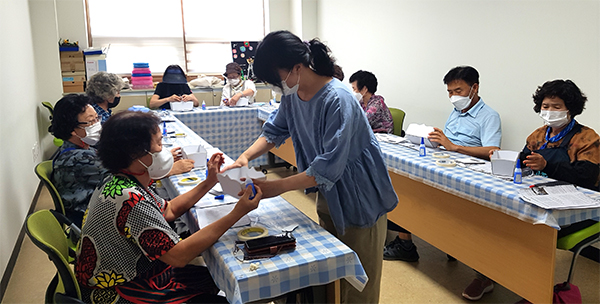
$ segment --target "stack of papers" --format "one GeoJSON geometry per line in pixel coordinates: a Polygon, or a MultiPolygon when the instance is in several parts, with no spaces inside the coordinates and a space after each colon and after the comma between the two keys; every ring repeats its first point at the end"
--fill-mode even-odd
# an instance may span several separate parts
{"type": "Polygon", "coordinates": [[[402,137],[400,137],[396,135],[384,133],[375,133],[375,135],[376,139],[380,142],[386,142],[394,144],[397,144],[403,142],[409,142],[408,140],[402,137]]]}
{"type": "Polygon", "coordinates": [[[594,200],[578,190],[574,185],[557,185],[555,186],[534,186],[527,188],[519,189],[519,194],[520,198],[527,202],[531,203],[545,209],[555,209],[559,210],[568,209],[575,209],[596,208],[600,207],[600,201],[594,200]]]}

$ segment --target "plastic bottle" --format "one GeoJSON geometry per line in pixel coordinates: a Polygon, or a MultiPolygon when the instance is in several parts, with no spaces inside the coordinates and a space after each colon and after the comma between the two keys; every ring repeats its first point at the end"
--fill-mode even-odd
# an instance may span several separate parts
{"type": "Polygon", "coordinates": [[[163,121],[163,131],[162,129],[163,133],[162,131],[163,138],[166,138],[168,135],[166,127],[166,123],[167,122],[163,121]]]}
{"type": "Polygon", "coordinates": [[[515,184],[521,184],[522,182],[522,170],[520,164],[520,160],[518,159],[517,158],[516,167],[514,171],[514,175],[513,179],[515,184]]]}
{"type": "Polygon", "coordinates": [[[424,143],[424,139],[422,136],[421,141],[419,149],[419,156],[422,157],[426,156],[426,148],[424,143]]]}
{"type": "Polygon", "coordinates": [[[201,106],[202,110],[206,110],[206,104],[204,100],[203,99],[202,104],[201,106]]]}
{"type": "Polygon", "coordinates": [[[246,178],[245,183],[245,187],[251,186],[253,194],[249,197],[249,199],[253,200],[256,194],[256,190],[254,186],[253,182],[251,178],[246,178]]]}

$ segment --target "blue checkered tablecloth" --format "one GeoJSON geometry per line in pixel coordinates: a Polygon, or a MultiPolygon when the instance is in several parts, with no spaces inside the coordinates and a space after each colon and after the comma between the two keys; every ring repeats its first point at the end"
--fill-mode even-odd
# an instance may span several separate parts
{"type": "MultiPolygon", "coordinates": [[[[600,209],[547,210],[526,202],[519,198],[518,189],[534,184],[552,181],[551,179],[540,176],[524,176],[522,184],[515,184],[510,181],[488,174],[468,169],[468,166],[444,167],[434,164],[437,159],[433,157],[431,153],[441,150],[428,149],[428,155],[424,157],[419,157],[418,146],[408,147],[404,145],[380,142],[381,149],[389,170],[396,173],[424,183],[431,186],[521,219],[536,224],[545,224],[555,228],[587,219],[600,219],[600,209]]],[[[600,199],[600,193],[581,188],[584,192],[593,198],[600,199]]],[[[466,158],[463,154],[452,152],[445,152],[450,154],[450,159],[466,158]]]]}
{"type": "MultiPolygon", "coordinates": [[[[219,289],[225,291],[229,303],[242,303],[275,297],[310,286],[326,284],[343,278],[361,291],[369,280],[356,253],[281,197],[260,200],[260,207],[248,214],[253,223],[267,228],[270,235],[281,234],[282,228],[293,224],[298,225],[293,234],[297,241],[296,250],[283,252],[272,258],[246,261],[239,261],[244,256],[240,253],[233,253],[238,231],[245,227],[229,229],[210,249],[201,253],[219,289]],[[258,263],[258,269],[250,271],[250,263],[258,263]]],[[[204,181],[206,174],[205,170],[195,169],[189,172],[163,179],[162,183],[172,198],[191,189],[196,185],[180,185],[179,181],[188,177],[198,177],[204,181]]],[[[194,134],[183,138],[177,138],[176,144],[207,144],[206,148],[214,148],[194,134]]],[[[198,229],[195,208],[187,214],[186,224],[194,231],[198,229]]],[[[191,132],[181,121],[177,120],[166,126],[180,132],[191,132]]],[[[208,194],[198,202],[202,205],[212,205],[215,200],[213,195],[208,194]]],[[[233,162],[231,158],[227,157],[227,162],[233,162]]]]}
{"type": "MultiPolygon", "coordinates": [[[[220,149],[226,154],[235,159],[254,143],[261,133],[262,129],[262,121],[257,118],[257,111],[258,107],[221,108],[217,107],[207,107],[207,111],[195,107],[193,111],[185,112],[172,112],[175,116],[210,144],[220,149]]],[[[267,155],[262,155],[248,164],[255,167],[268,164],[267,155]]]]}

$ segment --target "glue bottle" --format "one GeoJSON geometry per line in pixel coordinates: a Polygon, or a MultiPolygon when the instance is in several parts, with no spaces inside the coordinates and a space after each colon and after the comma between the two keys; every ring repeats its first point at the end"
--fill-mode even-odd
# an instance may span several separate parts
{"type": "Polygon", "coordinates": [[[419,149],[419,156],[422,157],[426,156],[426,148],[424,143],[424,139],[422,136],[421,141],[419,149]]]}
{"type": "Polygon", "coordinates": [[[517,159],[515,171],[514,169],[514,175],[513,179],[515,184],[521,184],[522,182],[522,172],[520,163],[520,159],[517,159]]]}
{"type": "Polygon", "coordinates": [[[201,108],[202,110],[206,110],[206,104],[204,100],[202,102],[201,108]]]}
{"type": "Polygon", "coordinates": [[[163,133],[162,131],[163,138],[166,138],[168,135],[166,127],[166,121],[163,121],[163,131],[162,129],[163,133]]]}
{"type": "Polygon", "coordinates": [[[249,198],[250,200],[254,199],[254,198],[256,194],[256,190],[254,186],[253,182],[251,178],[246,178],[245,183],[245,187],[251,186],[252,188],[252,196],[251,194],[249,198]]]}

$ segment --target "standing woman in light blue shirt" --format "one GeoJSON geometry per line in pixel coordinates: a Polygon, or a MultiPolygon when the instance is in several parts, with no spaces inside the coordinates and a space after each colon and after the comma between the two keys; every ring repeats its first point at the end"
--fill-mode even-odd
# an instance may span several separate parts
{"type": "Polygon", "coordinates": [[[271,84],[275,90],[282,90],[282,100],[278,111],[274,112],[263,126],[263,132],[256,142],[241,155],[234,164],[223,169],[245,166],[253,159],[284,143],[290,136],[294,146],[299,174],[273,181],[254,181],[263,191],[263,197],[273,197],[291,190],[311,188],[318,191],[317,210],[321,225],[356,252],[370,279],[361,293],[343,279],[341,283],[341,299],[343,303],[377,303],[379,299],[383,249],[386,233],[387,212],[393,210],[398,200],[391,183],[378,143],[362,110],[348,87],[334,77],[334,59],[330,57],[328,47],[315,38],[309,42],[303,42],[288,30],[269,33],[257,48],[254,66],[255,73],[258,78],[271,84]]]}

